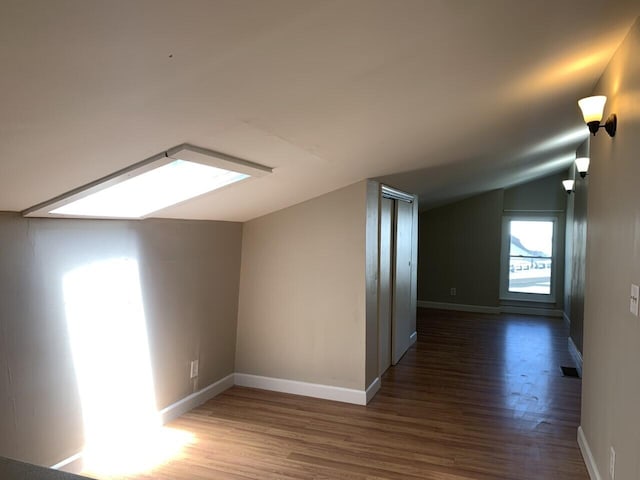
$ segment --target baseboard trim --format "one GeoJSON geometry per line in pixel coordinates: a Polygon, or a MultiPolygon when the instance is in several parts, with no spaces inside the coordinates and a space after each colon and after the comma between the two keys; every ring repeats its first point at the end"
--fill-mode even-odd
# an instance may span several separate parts
{"type": "Polygon", "coordinates": [[[565,322],[570,329],[571,321],[569,317],[564,310],[563,312],[562,310],[562,316],[565,322]]]}
{"type": "Polygon", "coordinates": [[[572,338],[568,336],[568,348],[570,353],[576,364],[576,368],[578,371],[581,378],[582,376],[582,370],[583,362],[582,355],[575,344],[572,338]]]}
{"type": "Polygon", "coordinates": [[[410,337],[410,344],[413,345],[417,340],[417,331],[416,331],[412,333],[410,337]]]}
{"type": "Polygon", "coordinates": [[[538,315],[547,316],[558,317],[562,318],[563,314],[562,310],[545,308],[527,307],[506,305],[500,307],[500,311],[503,313],[521,314],[530,315],[538,315]]]}
{"type": "Polygon", "coordinates": [[[212,384],[198,391],[193,393],[186,397],[159,411],[162,424],[165,424],[175,419],[201,405],[210,399],[230,388],[234,385],[234,374],[232,373],[212,384]]]}
{"type": "Polygon", "coordinates": [[[376,377],[366,390],[366,403],[368,404],[378,391],[380,390],[381,386],[381,382],[379,377],[376,377]]]}
{"type": "Polygon", "coordinates": [[[581,453],[589,474],[591,480],[603,480],[599,472],[592,453],[583,430],[581,426],[578,426],[577,439],[581,453]]]}
{"type": "Polygon", "coordinates": [[[65,459],[50,467],[51,469],[63,471],[68,473],[79,474],[82,472],[84,467],[83,454],[82,452],[79,452],[65,459]]]}
{"type": "MultiPolygon", "coordinates": [[[[158,414],[163,425],[179,417],[223,392],[234,385],[234,374],[232,373],[218,381],[166,407],[158,412],[158,414]]],[[[83,452],[79,452],[49,467],[52,469],[64,471],[70,473],[78,474],[82,472],[84,466],[83,457],[83,452]]]]}
{"type": "Polygon", "coordinates": [[[367,392],[364,390],[359,390],[333,386],[278,378],[267,377],[241,373],[235,373],[235,385],[292,394],[361,405],[366,405],[367,401],[367,392]]]}
{"type": "Polygon", "coordinates": [[[466,312],[481,313],[497,314],[501,311],[500,307],[492,307],[475,305],[459,304],[417,300],[417,306],[424,308],[429,308],[445,310],[462,311],[466,312]]]}
{"type": "Polygon", "coordinates": [[[528,307],[512,305],[505,305],[497,307],[439,302],[417,300],[417,307],[427,308],[477,313],[483,313],[494,314],[507,313],[531,315],[538,315],[558,317],[563,317],[564,313],[562,310],[545,308],[528,307]]]}

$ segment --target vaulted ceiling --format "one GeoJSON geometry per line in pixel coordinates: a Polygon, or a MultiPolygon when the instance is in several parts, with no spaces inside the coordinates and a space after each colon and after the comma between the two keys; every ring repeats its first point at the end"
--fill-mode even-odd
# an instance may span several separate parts
{"type": "Polygon", "coordinates": [[[0,7],[0,210],[20,211],[182,143],[190,143],[273,167],[275,173],[208,194],[153,215],[163,217],[245,221],[366,178],[379,178],[396,187],[419,194],[424,207],[489,189],[508,186],[569,167],[576,147],[588,136],[575,101],[591,92],[605,66],[640,11],[638,0],[335,0],[55,0],[32,1],[2,0],[0,7]]]}

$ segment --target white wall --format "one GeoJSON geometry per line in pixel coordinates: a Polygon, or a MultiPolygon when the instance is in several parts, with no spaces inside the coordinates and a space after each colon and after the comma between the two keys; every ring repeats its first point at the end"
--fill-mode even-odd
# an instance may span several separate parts
{"type": "Polygon", "coordinates": [[[640,319],[629,313],[630,283],[640,284],[640,19],[638,19],[602,76],[593,93],[608,95],[604,118],[614,111],[618,116],[618,132],[613,140],[602,129],[591,142],[591,163],[589,179],[584,330],[582,418],[581,425],[602,479],[609,479],[609,449],[612,445],[616,451],[616,480],[636,480],[640,478],[640,332],[640,319]]]}
{"type": "Polygon", "coordinates": [[[274,213],[246,222],[243,226],[243,233],[236,359],[236,372],[361,390],[365,389],[366,297],[366,258],[367,182],[363,181],[274,213]]]}

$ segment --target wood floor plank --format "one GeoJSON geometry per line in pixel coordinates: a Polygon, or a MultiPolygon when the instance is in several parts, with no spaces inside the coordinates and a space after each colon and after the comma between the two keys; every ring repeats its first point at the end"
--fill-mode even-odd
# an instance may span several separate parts
{"type": "Polygon", "coordinates": [[[147,472],[120,477],[130,479],[317,479],[548,480],[585,480],[589,478],[577,446],[576,435],[580,417],[581,380],[562,376],[560,366],[573,364],[567,349],[567,328],[560,319],[514,315],[489,315],[419,309],[417,343],[383,376],[381,390],[367,407],[240,387],[234,387],[171,423],[169,427],[192,433],[196,441],[184,447],[180,455],[147,472]]]}

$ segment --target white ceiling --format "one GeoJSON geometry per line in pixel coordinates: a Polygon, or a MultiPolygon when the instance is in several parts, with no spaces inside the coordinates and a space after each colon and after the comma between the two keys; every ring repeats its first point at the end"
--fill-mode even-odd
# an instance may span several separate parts
{"type": "Polygon", "coordinates": [[[575,147],[587,137],[575,100],[590,93],[612,54],[640,12],[639,0],[336,0],[199,0],[94,0],[0,1],[0,210],[20,211],[184,142],[230,154],[275,168],[273,174],[220,190],[158,213],[161,217],[245,221],[366,178],[382,178],[394,186],[419,194],[424,207],[487,189],[511,185],[568,167],[575,147]]]}

